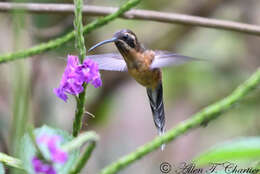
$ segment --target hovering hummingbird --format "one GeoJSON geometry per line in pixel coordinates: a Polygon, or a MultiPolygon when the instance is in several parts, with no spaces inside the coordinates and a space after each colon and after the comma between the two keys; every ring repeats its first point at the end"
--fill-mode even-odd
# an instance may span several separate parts
{"type": "Polygon", "coordinates": [[[190,60],[197,60],[197,59],[181,55],[166,51],[155,51],[147,49],[139,42],[136,36],[133,32],[128,29],[124,29],[115,33],[111,39],[105,40],[93,46],[88,50],[89,52],[102,45],[108,43],[114,42],[116,46],[120,53],[113,53],[94,55],[87,56],[87,58],[91,58],[97,63],[100,70],[115,71],[126,71],[139,83],[146,88],[147,94],[149,99],[155,125],[158,130],[160,136],[165,132],[165,118],[163,98],[162,73],[160,68],[183,63],[190,60]]]}

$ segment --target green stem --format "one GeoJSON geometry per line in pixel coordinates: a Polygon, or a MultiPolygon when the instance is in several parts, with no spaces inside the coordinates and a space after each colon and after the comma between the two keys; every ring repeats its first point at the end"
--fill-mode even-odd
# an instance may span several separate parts
{"type": "MultiPolygon", "coordinates": [[[[48,42],[40,44],[26,50],[22,50],[12,53],[11,53],[0,55],[0,63],[6,62],[24,58],[36,55],[46,51],[51,50],[60,46],[66,43],[71,40],[75,37],[75,31],[73,31],[57,39],[52,40],[48,42]]],[[[116,12],[112,14],[96,20],[85,26],[84,26],[83,31],[84,35],[89,33],[97,28],[101,27],[114,20],[119,16],[138,4],[141,0],[129,0],[129,1],[120,7],[116,12]]]]}
{"type": "Polygon", "coordinates": [[[80,172],[84,167],[91,155],[96,145],[96,142],[95,141],[91,141],[89,145],[86,149],[85,151],[75,165],[75,167],[71,172],[70,170],[70,174],[76,174],[80,173],[80,172]]]}
{"type": "Polygon", "coordinates": [[[4,164],[5,165],[16,168],[24,170],[23,166],[22,161],[16,158],[12,157],[0,152],[0,162],[4,164]]]}
{"type": "MultiPolygon", "coordinates": [[[[75,36],[76,45],[77,49],[78,49],[80,62],[83,63],[84,58],[86,55],[86,50],[84,40],[83,32],[82,15],[83,0],[74,0],[75,10],[74,9],[75,16],[74,20],[75,36]]],[[[73,136],[76,137],[79,133],[81,129],[82,125],[82,119],[84,114],[85,108],[85,103],[86,89],[87,85],[85,84],[83,85],[84,89],[83,92],[79,94],[79,97],[77,101],[76,99],[77,105],[76,111],[75,113],[75,117],[73,125],[73,136]]]]}
{"type": "Polygon", "coordinates": [[[82,16],[83,0],[74,0],[75,10],[74,8],[75,17],[74,22],[74,26],[76,34],[75,36],[76,46],[79,52],[79,58],[81,63],[83,62],[84,58],[86,55],[86,51],[84,39],[83,32],[82,16]]]}
{"type": "MultiPolygon", "coordinates": [[[[25,61],[19,61],[12,65],[11,71],[13,75],[12,83],[13,89],[13,104],[12,102],[13,108],[13,112],[12,114],[13,118],[11,124],[11,137],[10,135],[11,141],[11,154],[16,157],[19,157],[20,139],[24,135],[25,131],[28,121],[30,113],[30,68],[28,62],[24,60],[25,61]]],[[[18,48],[22,48],[22,43],[24,39],[24,34],[22,29],[25,29],[25,20],[24,13],[17,14],[15,10],[12,15],[14,38],[14,50],[17,50],[18,48]]],[[[16,0],[13,1],[16,2],[16,0]]]]}
{"type": "Polygon", "coordinates": [[[78,136],[79,133],[81,129],[82,125],[82,120],[84,113],[85,109],[85,105],[86,99],[85,101],[86,91],[86,85],[85,82],[83,86],[84,88],[83,92],[79,94],[78,100],[77,101],[76,99],[77,103],[75,114],[75,117],[73,125],[73,135],[74,137],[78,136]]]}
{"type": "Polygon", "coordinates": [[[95,132],[91,131],[87,132],[85,132],[81,134],[77,137],[75,138],[71,141],[62,146],[62,149],[67,152],[70,152],[76,149],[78,149],[85,143],[89,141],[98,141],[99,137],[98,136],[95,132]]]}
{"type": "Polygon", "coordinates": [[[234,90],[230,95],[223,99],[201,110],[201,111],[194,115],[189,119],[181,123],[176,127],[172,129],[167,132],[162,136],[156,138],[152,141],[139,148],[135,151],[121,158],[117,161],[106,167],[101,171],[101,174],[114,174],[141,158],[160,147],[162,144],[167,143],[176,139],[177,137],[186,133],[192,129],[198,127],[203,124],[207,123],[212,120],[218,117],[225,111],[229,109],[236,103],[242,100],[245,95],[246,95],[258,86],[260,82],[260,67],[247,81],[246,81],[234,90]]]}
{"type": "Polygon", "coordinates": [[[71,141],[62,146],[62,149],[68,152],[70,152],[76,149],[79,149],[84,143],[89,142],[91,142],[90,143],[89,147],[88,145],[85,151],[77,161],[74,168],[72,169],[71,169],[70,173],[73,174],[79,173],[83,167],[84,167],[90,156],[95,147],[95,145],[99,138],[98,136],[95,132],[91,131],[89,132],[85,132],[81,134],[77,137],[75,138],[71,141]]]}

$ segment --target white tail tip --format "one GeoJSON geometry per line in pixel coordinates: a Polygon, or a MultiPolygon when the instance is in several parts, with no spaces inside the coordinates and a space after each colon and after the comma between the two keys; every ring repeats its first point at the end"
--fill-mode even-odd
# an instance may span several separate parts
{"type": "MultiPolygon", "coordinates": [[[[161,130],[159,130],[159,136],[160,136],[164,135],[165,129],[161,130]]],[[[162,152],[165,148],[166,144],[162,144],[161,146],[161,150],[162,152]]]]}
{"type": "Polygon", "coordinates": [[[166,144],[162,144],[161,146],[161,150],[162,152],[165,148],[166,144]]]}

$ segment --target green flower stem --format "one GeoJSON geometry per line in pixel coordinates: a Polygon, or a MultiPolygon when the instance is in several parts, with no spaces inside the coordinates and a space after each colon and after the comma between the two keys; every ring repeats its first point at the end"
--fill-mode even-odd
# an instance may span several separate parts
{"type": "MultiPolygon", "coordinates": [[[[86,51],[83,33],[82,14],[83,0],[74,0],[75,10],[74,9],[75,16],[74,20],[75,36],[75,41],[77,49],[78,49],[80,62],[83,63],[84,58],[86,55],[86,51]]],[[[77,104],[77,108],[75,113],[75,117],[73,125],[73,136],[76,137],[79,133],[81,129],[82,125],[82,120],[85,109],[85,103],[86,89],[87,85],[85,83],[83,92],[79,94],[79,98],[80,99],[76,100],[77,104]]]]}
{"type": "Polygon", "coordinates": [[[62,146],[62,149],[68,152],[72,151],[73,150],[78,149],[85,143],[89,141],[98,141],[99,138],[97,134],[93,131],[88,131],[90,132],[85,132],[81,134],[77,137],[75,138],[71,141],[62,146]]]}
{"type": "MultiPolygon", "coordinates": [[[[10,152],[13,156],[18,157],[18,154],[20,146],[20,140],[26,130],[27,124],[30,117],[30,89],[31,85],[30,72],[30,66],[27,61],[19,61],[12,65],[11,74],[13,76],[11,80],[12,92],[11,92],[13,100],[12,101],[12,114],[10,134],[10,152]]],[[[12,11],[12,28],[14,36],[13,39],[13,44],[14,50],[18,50],[18,49],[23,47],[23,42],[25,38],[24,33],[22,32],[25,27],[25,14],[21,11],[22,13],[18,14],[17,11],[12,11]]],[[[18,2],[18,0],[13,0],[13,2],[18,2]]],[[[16,172],[9,172],[12,173],[18,173],[16,172]]]]}
{"type": "Polygon", "coordinates": [[[75,165],[75,167],[71,172],[70,170],[70,174],[76,174],[80,173],[80,172],[84,167],[91,155],[96,145],[96,142],[95,141],[91,141],[89,145],[89,147],[88,145],[85,151],[79,159],[75,165]]]}
{"type": "Polygon", "coordinates": [[[74,0],[75,10],[74,8],[75,17],[74,22],[74,26],[76,34],[75,36],[76,46],[79,52],[79,58],[81,63],[83,62],[84,58],[86,55],[86,51],[84,39],[83,32],[82,16],[83,0],[74,0]]]}
{"type": "Polygon", "coordinates": [[[162,144],[167,143],[176,139],[177,137],[186,133],[194,128],[196,128],[203,124],[207,123],[212,120],[216,118],[229,109],[235,104],[242,100],[244,96],[253,90],[259,85],[260,81],[260,67],[247,81],[246,81],[234,90],[230,95],[219,101],[201,110],[201,111],[194,115],[189,119],[181,123],[176,127],[172,129],[165,133],[165,135],[156,138],[152,141],[139,148],[135,151],[121,158],[117,161],[106,167],[101,171],[101,174],[114,174],[121,170],[127,166],[141,158],[160,147],[162,144]]]}
{"type": "Polygon", "coordinates": [[[84,143],[89,142],[90,142],[89,146],[87,146],[85,151],[77,161],[74,168],[68,173],[72,174],[76,174],[80,172],[82,168],[83,168],[90,157],[93,150],[94,150],[96,143],[97,142],[99,138],[97,134],[95,132],[91,131],[87,132],[85,132],[81,134],[77,137],[73,139],[73,140],[62,146],[62,149],[68,152],[73,151],[71,150],[79,149],[84,143]]]}
{"type": "Polygon", "coordinates": [[[22,161],[16,158],[12,157],[0,152],[0,162],[4,164],[5,165],[16,168],[24,170],[23,166],[22,161]]]}
{"type": "Polygon", "coordinates": [[[97,134],[95,132],[91,131],[89,132],[85,132],[81,134],[77,137],[73,139],[73,140],[62,146],[62,149],[68,152],[73,151],[71,150],[79,149],[84,143],[89,142],[90,142],[89,146],[86,147],[85,151],[77,161],[74,168],[70,171],[70,174],[76,174],[80,172],[81,170],[85,165],[91,155],[91,154],[95,147],[96,143],[97,142],[99,138],[97,134]]]}
{"type": "Polygon", "coordinates": [[[76,137],[77,137],[80,132],[82,125],[82,120],[84,113],[85,109],[85,105],[86,99],[85,101],[86,91],[86,86],[87,86],[85,82],[83,86],[84,89],[82,93],[80,93],[78,99],[76,100],[77,104],[75,113],[75,117],[73,125],[73,136],[76,137]]]}
{"type": "MultiPolygon", "coordinates": [[[[75,37],[75,31],[73,31],[59,38],[52,40],[49,41],[45,43],[40,44],[26,50],[22,50],[17,52],[0,55],[0,63],[11,61],[28,57],[36,55],[46,51],[51,50],[60,46],[66,43],[71,40],[75,37]]],[[[138,4],[141,0],[129,0],[129,1],[120,7],[116,12],[112,14],[96,20],[85,26],[84,25],[83,32],[85,34],[87,34],[96,29],[107,24],[107,23],[112,21],[124,13],[138,4]]]]}

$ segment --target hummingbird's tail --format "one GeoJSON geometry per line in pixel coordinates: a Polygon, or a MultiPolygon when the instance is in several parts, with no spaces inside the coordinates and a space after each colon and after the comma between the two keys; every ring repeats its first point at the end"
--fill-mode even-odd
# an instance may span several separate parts
{"type": "MultiPolygon", "coordinates": [[[[147,88],[147,93],[149,98],[151,110],[152,110],[153,117],[155,125],[157,128],[160,136],[164,134],[165,128],[165,118],[164,109],[163,96],[163,92],[162,83],[160,82],[158,86],[155,89],[147,88]]],[[[161,147],[162,151],[164,149],[165,145],[164,143],[161,147]]]]}

